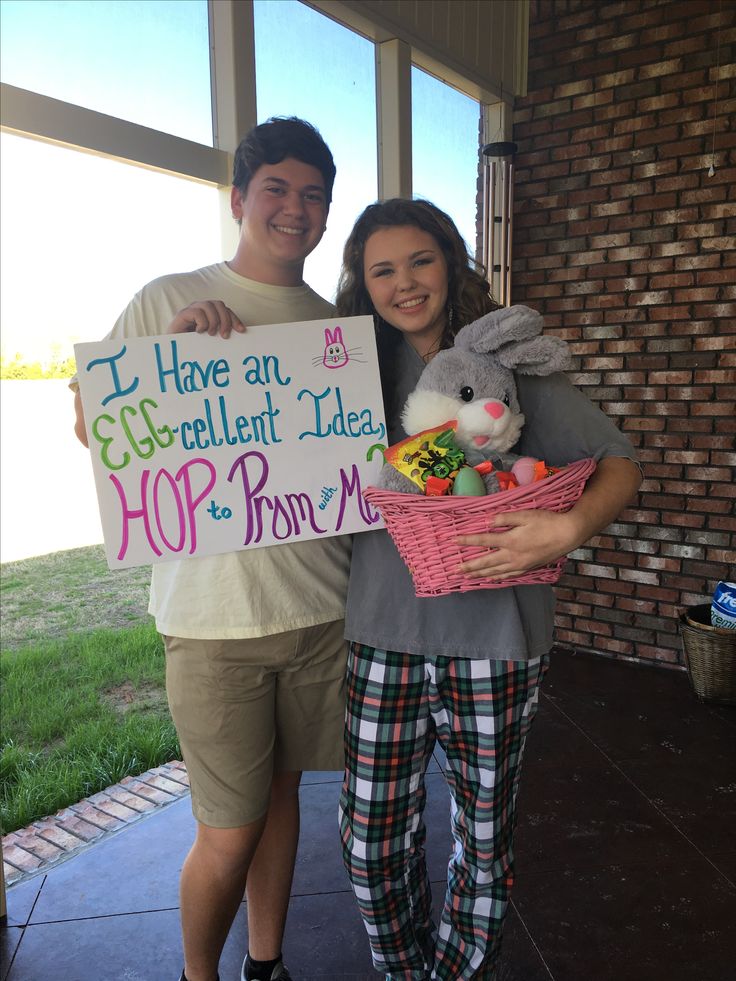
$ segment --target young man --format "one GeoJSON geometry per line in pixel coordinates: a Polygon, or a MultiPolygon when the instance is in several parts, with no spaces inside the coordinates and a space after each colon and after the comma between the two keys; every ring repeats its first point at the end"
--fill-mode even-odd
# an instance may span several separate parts
{"type": "MultiPolygon", "coordinates": [[[[180,981],[216,981],[221,952],[245,889],[247,893],[249,947],[242,971],[242,981],[288,981],[281,949],[299,830],[298,790],[301,769],[342,769],[345,650],[342,625],[350,554],[349,537],[336,537],[154,565],[149,608],[165,641],[169,702],[190,778],[197,836],[182,870],[180,892],[185,965],[180,981]]],[[[293,119],[273,119],[252,129],[237,148],[231,197],[232,213],[240,225],[240,241],[232,261],[155,280],[140,291],[119,318],[110,337],[127,337],[193,330],[226,336],[248,324],[281,323],[332,317],[334,308],[302,282],[304,261],[323,237],[336,172],[330,151],[316,130],[304,121],[293,119]]],[[[78,393],[76,435],[88,445],[78,393]]]]}

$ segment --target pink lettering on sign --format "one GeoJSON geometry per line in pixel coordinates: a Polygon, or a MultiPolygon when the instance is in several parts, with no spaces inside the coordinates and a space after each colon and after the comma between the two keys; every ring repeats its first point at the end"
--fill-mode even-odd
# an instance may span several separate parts
{"type": "Polygon", "coordinates": [[[139,501],[134,504],[128,501],[125,490],[115,474],[109,474],[109,478],[117,490],[121,507],[120,548],[117,557],[120,562],[125,556],[129,547],[131,521],[142,520],[146,539],[153,553],[159,557],[163,555],[162,547],[173,553],[182,552],[189,541],[188,555],[194,554],[197,547],[197,530],[196,515],[197,509],[213,488],[216,481],[216,468],[209,460],[196,458],[186,462],[173,476],[164,467],[156,472],[150,490],[149,486],[152,470],[146,469],[141,471],[139,501]],[[178,540],[172,543],[164,530],[161,514],[173,510],[165,507],[164,493],[173,501],[178,540]],[[195,483],[203,487],[198,492],[194,488],[195,483]],[[158,535],[158,542],[153,527],[154,522],[158,535]]]}
{"type": "Polygon", "coordinates": [[[227,477],[231,484],[238,475],[242,484],[244,508],[244,531],[243,544],[259,543],[264,533],[264,526],[278,542],[300,536],[305,528],[309,528],[313,534],[325,534],[326,530],[318,524],[314,504],[308,494],[301,492],[268,495],[259,493],[267,486],[270,471],[266,457],[258,451],[250,451],[239,456],[232,465],[227,477]]]}
{"type": "Polygon", "coordinates": [[[334,529],[339,532],[350,499],[354,497],[357,502],[358,510],[361,518],[366,525],[371,526],[379,521],[380,516],[363,497],[361,487],[360,474],[357,466],[353,463],[349,475],[341,466],[339,471],[341,490],[338,517],[334,529]]]}

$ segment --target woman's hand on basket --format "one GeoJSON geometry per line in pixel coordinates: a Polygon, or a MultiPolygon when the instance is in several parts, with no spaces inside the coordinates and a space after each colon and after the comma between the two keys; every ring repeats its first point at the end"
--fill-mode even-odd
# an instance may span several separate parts
{"type": "Polygon", "coordinates": [[[489,528],[504,527],[508,530],[457,537],[458,544],[488,547],[491,551],[461,565],[461,570],[470,575],[502,579],[518,575],[556,560],[582,545],[609,525],[632,500],[641,483],[641,472],[636,464],[627,458],[607,457],[600,461],[595,472],[588,481],[582,495],[570,511],[563,513],[532,509],[496,515],[489,520],[489,528]]]}
{"type": "Polygon", "coordinates": [[[460,536],[456,539],[459,544],[490,548],[489,552],[462,564],[460,570],[474,577],[479,576],[500,579],[517,576],[556,560],[578,545],[579,527],[572,512],[560,513],[538,509],[530,509],[495,515],[489,519],[489,529],[500,528],[505,530],[460,536]]]}

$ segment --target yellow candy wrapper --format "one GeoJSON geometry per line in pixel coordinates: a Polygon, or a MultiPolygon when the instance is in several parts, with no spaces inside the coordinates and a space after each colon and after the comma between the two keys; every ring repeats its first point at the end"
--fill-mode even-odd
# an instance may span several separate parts
{"type": "Polygon", "coordinates": [[[413,481],[422,491],[426,492],[428,478],[433,477],[452,480],[465,461],[465,455],[455,442],[456,421],[452,420],[439,427],[423,431],[387,448],[384,452],[384,459],[401,473],[413,481]]]}

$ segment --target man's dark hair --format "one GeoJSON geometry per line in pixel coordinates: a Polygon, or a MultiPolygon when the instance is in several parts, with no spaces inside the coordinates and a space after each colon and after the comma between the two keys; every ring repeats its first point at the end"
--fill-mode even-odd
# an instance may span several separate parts
{"type": "Polygon", "coordinates": [[[279,163],[287,158],[293,158],[317,168],[323,176],[327,205],[331,202],[336,169],[331,152],[316,128],[309,123],[296,117],[271,117],[265,122],[254,127],[241,141],[235,153],[233,173],[233,184],[245,196],[251,177],[262,165],[279,163]]]}

